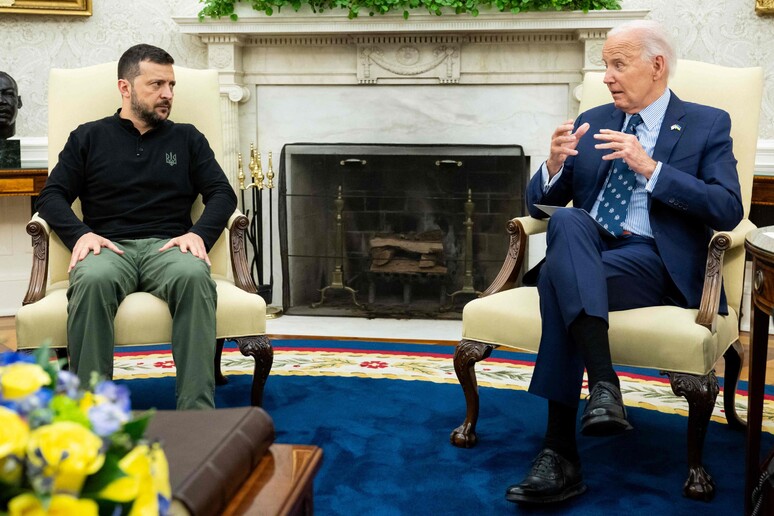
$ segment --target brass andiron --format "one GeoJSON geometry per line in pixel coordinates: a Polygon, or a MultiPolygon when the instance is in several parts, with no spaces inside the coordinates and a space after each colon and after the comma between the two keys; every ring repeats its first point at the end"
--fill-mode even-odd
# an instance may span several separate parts
{"type": "Polygon", "coordinates": [[[463,280],[463,285],[461,289],[456,291],[450,295],[450,303],[446,307],[442,307],[442,311],[447,311],[453,309],[456,296],[462,294],[479,296],[482,292],[475,290],[473,283],[473,269],[472,265],[473,257],[473,227],[474,223],[472,217],[475,205],[472,200],[472,192],[468,188],[468,198],[464,206],[466,218],[464,223],[465,229],[465,242],[464,265],[465,270],[463,280]]]}
{"type": "Polygon", "coordinates": [[[334,270],[332,274],[332,281],[330,285],[325,287],[321,290],[321,298],[319,302],[312,303],[311,308],[319,308],[325,302],[326,294],[330,289],[341,290],[345,290],[351,294],[353,303],[360,308],[364,307],[356,300],[356,291],[350,287],[344,285],[343,278],[343,259],[344,255],[343,242],[342,215],[344,203],[342,192],[342,186],[339,184],[337,197],[334,203],[336,210],[336,226],[335,243],[334,270]]]}

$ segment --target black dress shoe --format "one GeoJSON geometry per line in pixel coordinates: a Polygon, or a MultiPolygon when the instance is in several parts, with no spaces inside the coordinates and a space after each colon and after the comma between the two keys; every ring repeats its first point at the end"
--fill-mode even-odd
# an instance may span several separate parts
{"type": "Polygon", "coordinates": [[[586,486],[582,480],[580,462],[572,463],[551,449],[546,448],[540,452],[534,461],[530,471],[521,483],[510,486],[506,492],[506,500],[517,503],[540,504],[559,502],[581,494],[586,491],[586,486]]]}
{"type": "Polygon", "coordinates": [[[627,419],[626,409],[623,402],[620,390],[616,385],[605,381],[599,381],[594,386],[590,394],[581,419],[581,432],[585,435],[602,436],[613,435],[632,428],[627,419]]]}

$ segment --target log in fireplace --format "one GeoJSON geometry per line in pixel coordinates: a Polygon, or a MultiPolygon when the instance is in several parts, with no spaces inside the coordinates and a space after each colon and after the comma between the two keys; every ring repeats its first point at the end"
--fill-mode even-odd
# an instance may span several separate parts
{"type": "Polygon", "coordinates": [[[462,306],[488,285],[496,275],[507,250],[506,221],[525,212],[525,189],[529,174],[529,159],[519,145],[400,145],[378,144],[288,144],[283,148],[278,178],[279,237],[283,278],[282,307],[288,314],[388,317],[459,318],[462,306]]]}

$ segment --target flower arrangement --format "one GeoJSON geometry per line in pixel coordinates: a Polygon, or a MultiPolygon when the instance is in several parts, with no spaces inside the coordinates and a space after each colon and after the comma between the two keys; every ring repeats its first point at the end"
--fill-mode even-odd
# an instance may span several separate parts
{"type": "Polygon", "coordinates": [[[81,386],[77,377],[49,360],[48,348],[40,348],[34,356],[13,352],[0,353],[0,514],[27,515],[167,514],[171,497],[167,460],[159,444],[147,442],[143,437],[152,412],[132,417],[128,388],[101,379],[94,374],[89,386],[81,386]]]}
{"type": "Polygon", "coordinates": [[[467,13],[476,17],[482,8],[514,13],[533,11],[541,11],[580,10],[584,11],[606,9],[621,9],[620,0],[200,0],[204,5],[198,15],[201,21],[206,17],[215,18],[228,17],[235,21],[239,18],[235,10],[235,4],[242,1],[249,2],[254,10],[263,12],[267,15],[272,15],[275,9],[279,12],[282,7],[288,6],[298,11],[302,4],[308,4],[314,13],[335,9],[346,9],[350,19],[357,17],[360,12],[367,12],[369,16],[403,10],[403,18],[408,18],[410,9],[424,9],[439,16],[446,12],[457,14],[467,13]]]}

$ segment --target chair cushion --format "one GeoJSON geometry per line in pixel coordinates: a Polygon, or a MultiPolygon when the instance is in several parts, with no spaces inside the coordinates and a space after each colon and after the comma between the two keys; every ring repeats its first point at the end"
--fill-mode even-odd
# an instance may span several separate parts
{"type": "MultiPolygon", "coordinates": [[[[656,306],[610,313],[610,328],[609,333],[613,362],[618,365],[640,367],[702,375],[708,373],[730,345],[738,339],[738,316],[732,309],[729,315],[718,317],[717,330],[715,334],[694,322],[699,310],[667,306],[656,306]]],[[[541,334],[540,323],[539,296],[535,287],[520,287],[468,302],[463,311],[463,338],[516,349],[537,352],[541,334]]]]}
{"type": "MultiPolygon", "coordinates": [[[[172,320],[166,303],[153,295],[143,292],[136,292],[126,297],[119,307],[115,321],[115,346],[155,344],[167,344],[171,341],[172,320]]],[[[45,297],[39,301],[22,307],[16,315],[17,345],[19,349],[39,347],[48,340],[52,347],[66,347],[67,301],[66,295],[67,283],[60,283],[49,288],[45,297]]],[[[243,291],[225,278],[214,276],[218,296],[217,309],[217,325],[216,334],[219,339],[264,334],[266,329],[265,317],[266,305],[261,296],[243,291]]]]}

